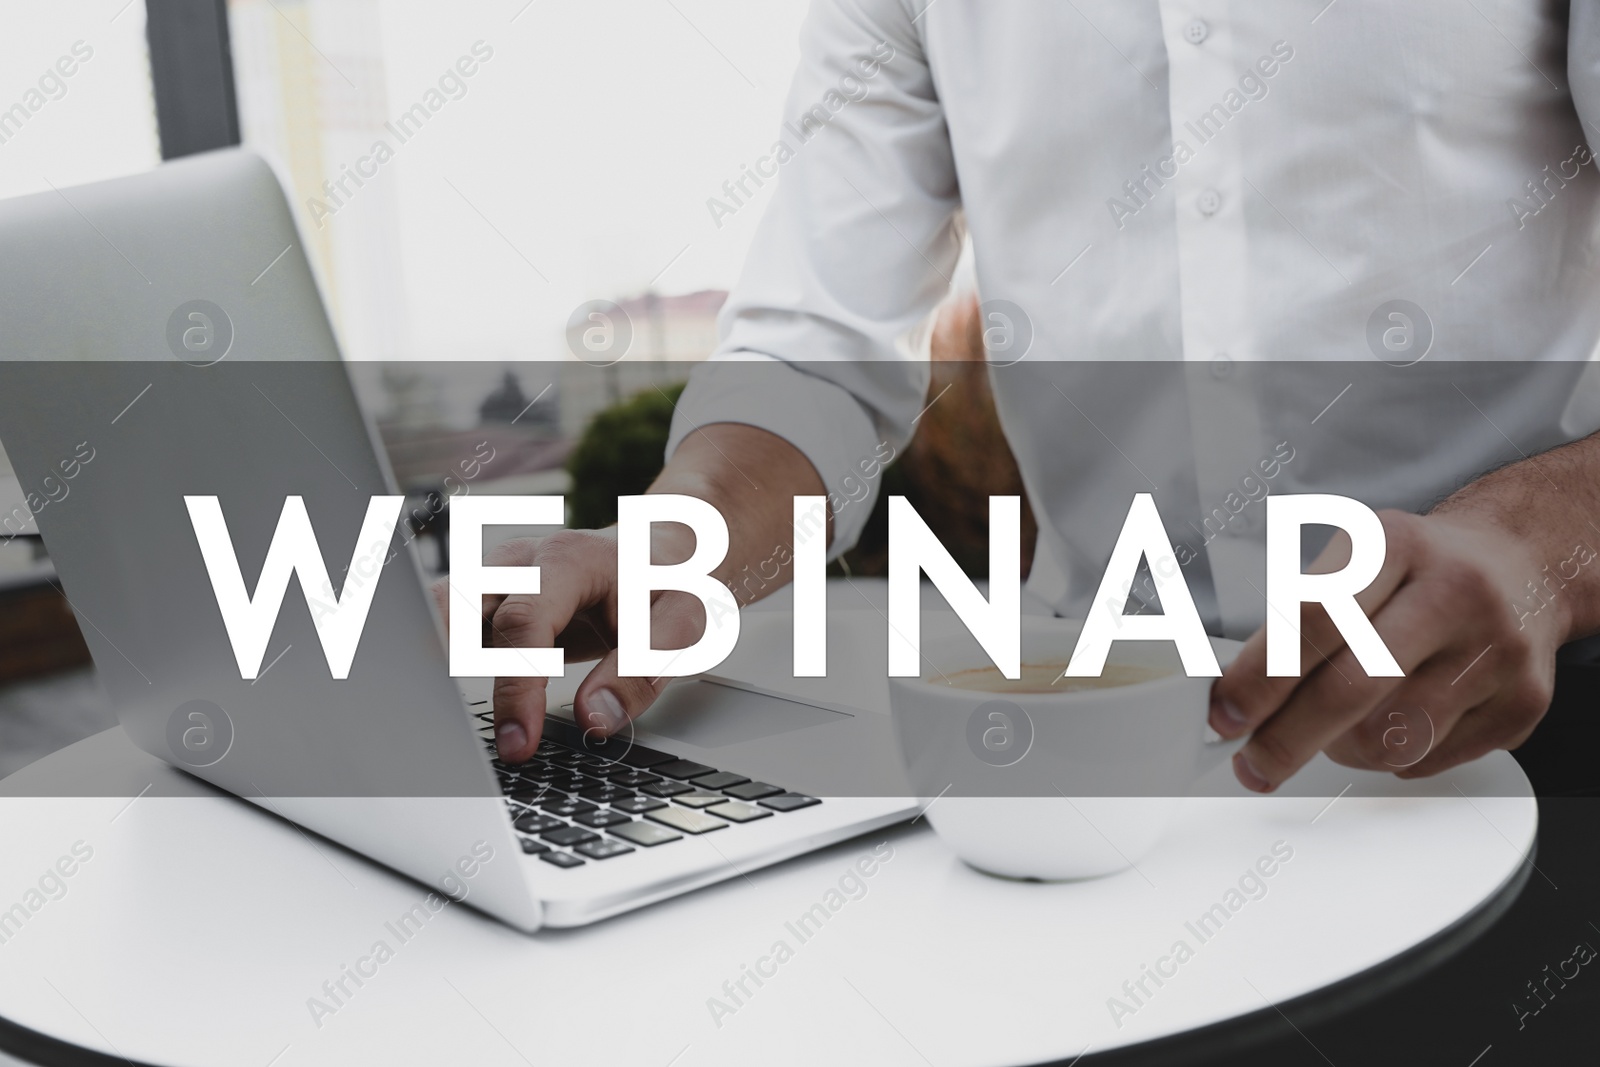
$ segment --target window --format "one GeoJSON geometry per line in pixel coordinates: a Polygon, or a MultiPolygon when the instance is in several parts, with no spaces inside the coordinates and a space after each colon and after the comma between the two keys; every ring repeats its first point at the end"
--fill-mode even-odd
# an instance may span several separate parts
{"type": "MultiPolygon", "coordinates": [[[[714,312],[738,271],[768,190],[719,226],[706,203],[771,143],[794,64],[804,0],[622,0],[600,4],[568,0],[447,5],[410,0],[231,0],[229,10],[243,141],[271,159],[285,182],[316,261],[348,358],[356,360],[568,361],[568,320],[590,300],[610,300],[655,317],[636,325],[632,358],[704,358],[714,341],[714,312]]],[[[469,423],[504,371],[486,364],[463,375],[443,402],[453,423],[469,423]]]]}
{"type": "MultiPolygon", "coordinates": [[[[6,6],[6,32],[0,40],[0,197],[11,197],[75,185],[148,169],[160,161],[142,0],[99,0],[93,3],[61,3],[57,0],[11,0],[6,6]]],[[[10,498],[5,490],[11,469],[0,451],[0,498],[10,498]]]]}

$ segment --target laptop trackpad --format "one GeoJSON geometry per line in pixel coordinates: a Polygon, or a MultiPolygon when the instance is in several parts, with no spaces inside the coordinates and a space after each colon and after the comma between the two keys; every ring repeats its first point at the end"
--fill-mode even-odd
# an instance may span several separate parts
{"type": "Polygon", "coordinates": [[[761,739],[830,723],[850,721],[848,714],[712,682],[697,681],[672,685],[638,721],[641,727],[664,738],[709,749],[761,739]]]}

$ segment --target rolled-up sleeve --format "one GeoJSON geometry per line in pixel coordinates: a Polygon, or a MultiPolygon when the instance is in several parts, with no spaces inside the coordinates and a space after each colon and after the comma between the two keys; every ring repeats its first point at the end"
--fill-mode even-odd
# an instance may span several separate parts
{"type": "MultiPolygon", "coordinates": [[[[687,434],[709,423],[734,422],[759,426],[787,439],[813,463],[830,495],[861,482],[864,465],[908,441],[928,388],[929,368],[909,340],[946,291],[961,247],[957,221],[959,190],[945,121],[912,10],[904,0],[818,0],[802,31],[800,64],[770,157],[778,166],[778,186],[757,231],[740,279],[720,315],[718,348],[711,359],[696,368],[677,408],[667,448],[669,457],[687,434]]],[[[836,511],[832,555],[853,545],[870,511],[870,498],[836,511]]]]}

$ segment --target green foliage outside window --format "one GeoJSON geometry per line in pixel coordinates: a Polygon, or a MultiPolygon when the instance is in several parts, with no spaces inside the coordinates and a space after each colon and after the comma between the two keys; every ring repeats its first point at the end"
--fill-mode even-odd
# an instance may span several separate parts
{"type": "MultiPolygon", "coordinates": [[[[617,497],[644,493],[662,468],[674,405],[685,386],[678,384],[658,390],[649,388],[596,414],[565,464],[571,482],[567,497],[571,529],[599,529],[617,522],[617,497]]],[[[916,494],[898,461],[881,472],[878,498],[856,546],[828,567],[831,574],[884,575],[887,570],[887,498],[891,495],[916,494]]],[[[962,553],[957,545],[957,559],[972,575],[983,576],[987,567],[987,556],[973,551],[962,553]]]]}
{"type": "Polygon", "coordinates": [[[567,495],[570,527],[580,529],[599,529],[616,523],[618,496],[642,494],[661,470],[674,406],[685,385],[681,383],[659,389],[647,389],[596,414],[565,464],[571,485],[567,495]]]}

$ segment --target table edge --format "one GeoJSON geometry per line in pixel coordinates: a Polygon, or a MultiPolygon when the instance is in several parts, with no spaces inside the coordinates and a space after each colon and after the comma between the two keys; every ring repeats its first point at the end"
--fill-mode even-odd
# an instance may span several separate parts
{"type": "Polygon", "coordinates": [[[1283,1035],[1279,1031],[1290,1011],[1296,1012],[1294,1027],[1313,1026],[1345,1014],[1397,990],[1428,973],[1478,940],[1512,908],[1535,870],[1537,836],[1520,863],[1479,905],[1436,933],[1396,955],[1328,985],[1262,1008],[1200,1027],[1098,1052],[1085,1051],[1075,1058],[1045,1061],[1027,1067],[1166,1067],[1242,1051],[1283,1035]]]}

